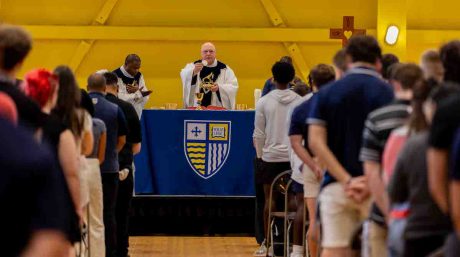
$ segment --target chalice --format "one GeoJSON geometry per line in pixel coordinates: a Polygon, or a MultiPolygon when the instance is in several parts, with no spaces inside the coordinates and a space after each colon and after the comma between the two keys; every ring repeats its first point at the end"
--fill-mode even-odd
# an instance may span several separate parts
{"type": "Polygon", "coordinates": [[[203,110],[202,106],[201,105],[202,99],[203,101],[204,93],[200,92],[197,93],[195,93],[197,100],[197,105],[198,105],[196,109],[197,110],[203,110]]]}

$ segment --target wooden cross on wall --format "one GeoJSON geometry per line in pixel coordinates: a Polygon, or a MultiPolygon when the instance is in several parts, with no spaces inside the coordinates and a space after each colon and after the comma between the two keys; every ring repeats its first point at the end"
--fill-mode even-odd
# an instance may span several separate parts
{"type": "Polygon", "coordinates": [[[354,16],[344,16],[343,19],[343,28],[340,29],[336,28],[331,28],[330,31],[330,39],[341,39],[342,41],[342,45],[343,47],[347,45],[348,40],[353,36],[358,35],[365,35],[367,30],[363,29],[355,29],[354,26],[354,16]]]}

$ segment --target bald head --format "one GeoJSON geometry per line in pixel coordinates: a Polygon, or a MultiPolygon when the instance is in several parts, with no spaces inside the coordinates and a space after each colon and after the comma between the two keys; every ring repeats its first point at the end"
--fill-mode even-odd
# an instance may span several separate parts
{"type": "Polygon", "coordinates": [[[207,43],[202,44],[201,48],[202,52],[204,49],[213,49],[215,51],[216,49],[214,44],[210,42],[205,42],[207,43]]]}
{"type": "Polygon", "coordinates": [[[87,85],[88,91],[95,92],[105,92],[106,84],[106,80],[103,74],[93,73],[88,78],[88,82],[87,80],[88,86],[87,85]]]}
{"type": "Polygon", "coordinates": [[[215,63],[214,62],[216,58],[216,50],[215,45],[209,42],[205,42],[201,47],[201,54],[202,60],[206,60],[209,64],[215,63]]]}

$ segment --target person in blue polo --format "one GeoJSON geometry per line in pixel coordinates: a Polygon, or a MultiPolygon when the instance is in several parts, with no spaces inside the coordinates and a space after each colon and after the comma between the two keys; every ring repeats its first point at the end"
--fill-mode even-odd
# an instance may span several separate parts
{"type": "MultiPolygon", "coordinates": [[[[291,164],[293,171],[291,178],[293,179],[292,187],[296,193],[298,202],[305,201],[307,205],[309,225],[307,237],[309,252],[310,256],[317,256],[316,204],[316,199],[319,193],[320,179],[322,172],[319,164],[314,160],[308,145],[308,126],[305,122],[309,114],[311,102],[319,89],[335,80],[335,72],[333,67],[325,64],[319,64],[311,69],[309,76],[309,83],[314,92],[303,97],[303,101],[292,112],[289,129],[289,134],[291,147],[294,152],[290,157],[295,156],[303,164],[300,166],[291,164]]],[[[302,231],[304,211],[304,204],[298,204],[296,216],[294,220],[294,245],[291,257],[303,256],[302,242],[302,231]]]]}
{"type": "Polygon", "coordinates": [[[101,119],[106,124],[107,130],[107,136],[105,158],[100,167],[102,177],[103,195],[103,209],[105,232],[106,257],[117,257],[116,209],[117,196],[119,184],[119,167],[118,154],[126,142],[127,127],[125,118],[123,112],[117,105],[112,103],[105,98],[106,80],[102,74],[93,73],[88,79],[88,91],[94,105],[94,117],[101,119]]]}
{"type": "Polygon", "coordinates": [[[376,39],[369,36],[355,36],[350,39],[345,52],[352,61],[350,68],[342,79],[326,86],[319,91],[313,101],[307,121],[309,125],[309,145],[314,154],[323,161],[327,169],[322,182],[322,187],[319,197],[323,237],[322,244],[323,249],[322,256],[350,256],[351,250],[350,244],[354,229],[368,216],[370,204],[369,193],[359,157],[365,120],[370,112],[393,101],[393,92],[389,85],[383,81],[380,72],[382,67],[381,60],[381,49],[376,39]]]}

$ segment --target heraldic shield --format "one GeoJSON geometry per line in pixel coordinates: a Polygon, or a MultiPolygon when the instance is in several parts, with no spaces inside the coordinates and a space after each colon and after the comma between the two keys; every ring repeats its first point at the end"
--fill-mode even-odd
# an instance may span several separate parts
{"type": "Polygon", "coordinates": [[[205,179],[212,177],[214,175],[222,168],[226,161],[230,151],[231,133],[231,121],[216,121],[194,120],[184,120],[184,152],[190,166],[196,174],[205,179]]]}

